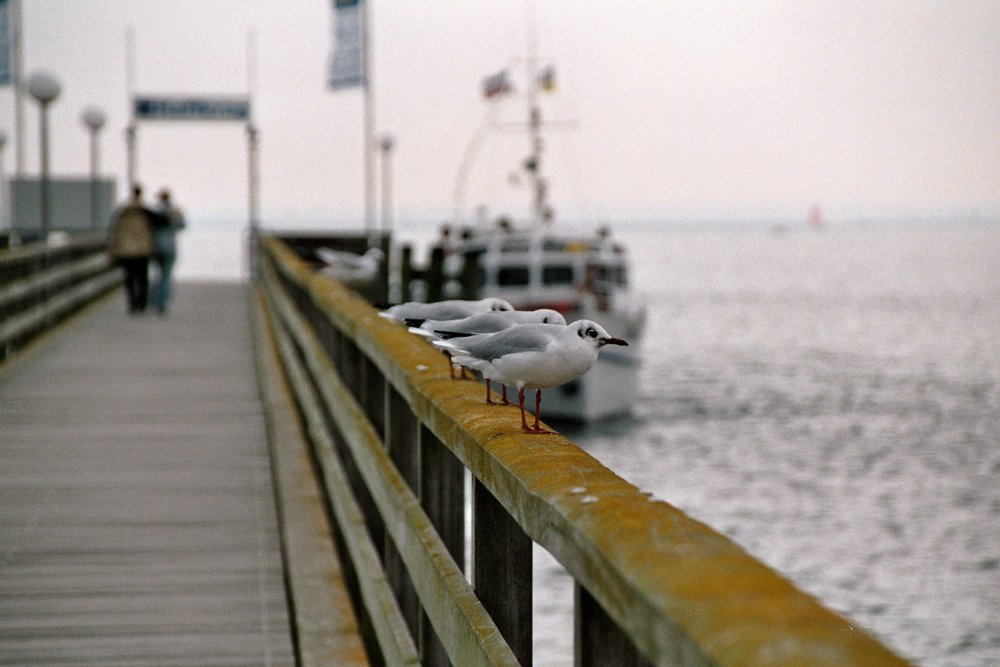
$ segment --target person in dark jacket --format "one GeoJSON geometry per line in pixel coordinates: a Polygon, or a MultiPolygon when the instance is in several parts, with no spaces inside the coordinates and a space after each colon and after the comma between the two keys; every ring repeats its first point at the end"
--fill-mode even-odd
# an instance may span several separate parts
{"type": "Polygon", "coordinates": [[[154,223],[153,236],[153,258],[158,270],[158,275],[156,287],[154,291],[154,300],[158,311],[161,315],[166,314],[171,294],[171,275],[177,252],[176,247],[176,234],[186,227],[185,220],[182,212],[171,200],[171,195],[168,189],[164,188],[158,194],[157,219],[154,223]]]}
{"type": "Polygon", "coordinates": [[[148,264],[153,252],[153,237],[154,213],[142,205],[142,187],[134,184],[131,201],[117,210],[112,221],[108,240],[109,252],[113,261],[123,268],[126,292],[130,312],[136,314],[145,311],[148,299],[148,264]]]}

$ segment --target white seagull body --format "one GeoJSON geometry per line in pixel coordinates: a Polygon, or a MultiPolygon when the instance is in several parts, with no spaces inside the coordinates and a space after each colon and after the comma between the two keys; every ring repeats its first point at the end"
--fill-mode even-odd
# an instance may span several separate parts
{"type": "Polygon", "coordinates": [[[581,320],[568,325],[548,324],[524,324],[512,326],[494,334],[477,334],[459,339],[435,341],[434,345],[440,349],[450,352],[455,362],[480,371],[486,379],[518,387],[523,430],[530,433],[546,433],[539,426],[541,389],[556,386],[577,379],[588,371],[596,361],[600,348],[607,344],[627,345],[626,341],[612,337],[597,323],[587,320],[581,320]],[[524,388],[536,390],[535,423],[533,429],[527,425],[524,408],[524,388]]]}
{"type": "MultiPolygon", "coordinates": [[[[410,331],[428,340],[448,339],[486,333],[495,333],[515,325],[531,323],[566,324],[565,318],[557,311],[550,309],[539,309],[532,311],[491,311],[470,316],[466,318],[449,320],[425,320],[417,327],[410,327],[410,331]]],[[[490,397],[490,380],[487,378],[487,402],[493,403],[490,397]]],[[[508,404],[505,386],[503,392],[503,403],[508,404]]],[[[452,368],[452,380],[456,377],[452,368]]]]}
{"type": "Polygon", "coordinates": [[[408,320],[417,320],[421,322],[428,320],[448,320],[465,318],[478,313],[494,311],[514,311],[513,306],[505,300],[494,298],[488,298],[477,301],[451,300],[429,303],[415,302],[409,302],[393,306],[379,313],[380,316],[398,322],[404,322],[408,320]]]}
{"type": "Polygon", "coordinates": [[[532,311],[492,311],[476,314],[465,318],[445,320],[425,320],[417,327],[411,327],[409,331],[426,338],[450,338],[485,333],[494,333],[518,324],[538,323],[559,324],[566,325],[565,318],[557,311],[550,309],[541,309],[532,311]]]}
{"type": "Polygon", "coordinates": [[[349,286],[365,285],[372,282],[378,276],[380,268],[385,260],[385,253],[379,248],[371,248],[362,255],[343,251],[339,251],[324,247],[320,247],[315,250],[317,256],[325,265],[317,271],[321,274],[332,277],[349,286]]]}

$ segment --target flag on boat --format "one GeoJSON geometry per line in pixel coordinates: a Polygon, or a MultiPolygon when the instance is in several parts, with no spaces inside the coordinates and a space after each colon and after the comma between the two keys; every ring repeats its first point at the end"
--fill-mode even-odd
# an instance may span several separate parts
{"type": "Polygon", "coordinates": [[[491,98],[506,94],[512,91],[512,86],[509,79],[507,70],[502,70],[496,74],[488,76],[483,80],[484,97],[491,98]]]}
{"type": "Polygon", "coordinates": [[[549,92],[553,91],[556,86],[556,77],[555,68],[553,65],[549,65],[538,74],[537,80],[539,88],[544,91],[549,92]]]}
{"type": "Polygon", "coordinates": [[[9,0],[0,0],[0,86],[4,86],[11,85],[13,78],[13,66],[12,49],[13,45],[10,15],[11,11],[10,6],[11,4],[9,0]]]}
{"type": "Polygon", "coordinates": [[[333,50],[330,60],[328,75],[328,87],[332,90],[338,90],[342,88],[365,85],[364,40],[364,25],[365,15],[364,0],[333,0],[332,34],[333,38],[333,50]]]}

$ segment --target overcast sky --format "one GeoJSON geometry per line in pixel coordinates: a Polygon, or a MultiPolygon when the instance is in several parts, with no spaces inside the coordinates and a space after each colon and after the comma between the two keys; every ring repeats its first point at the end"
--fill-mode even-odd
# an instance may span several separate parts
{"type": "MultiPolygon", "coordinates": [[[[928,212],[955,210],[1000,212],[1000,0],[674,1],[534,0],[540,59],[558,69],[557,90],[543,99],[545,118],[569,122],[548,134],[546,160],[554,205],[561,218],[661,218],[755,213],[805,216],[813,203],[834,219],[861,211],[928,212]]],[[[362,215],[362,104],[358,90],[329,92],[323,82],[331,45],[331,0],[23,0],[26,75],[43,68],[59,76],[64,91],[52,107],[52,169],[58,176],[88,173],[88,139],[79,116],[88,103],[105,107],[110,119],[102,135],[102,172],[125,179],[124,129],[128,121],[125,29],[135,27],[135,86],[139,93],[245,93],[248,88],[248,32],[255,31],[254,119],[261,136],[261,203],[264,219],[311,221],[322,215],[353,217],[362,215]]],[[[452,215],[458,166],[491,105],[481,97],[481,80],[525,55],[528,15],[526,0],[372,0],[377,127],[397,139],[392,161],[396,218],[434,220],[452,215]]],[[[248,198],[245,130],[236,124],[145,124],[140,125],[138,177],[150,191],[168,184],[194,218],[244,214],[248,198]]],[[[467,210],[484,203],[497,212],[526,210],[528,190],[510,174],[527,152],[526,137],[503,131],[485,135],[471,164],[464,200],[467,210]]],[[[38,174],[37,106],[25,103],[25,173],[38,174]]],[[[8,87],[0,92],[0,126],[13,136],[13,98],[8,87]]],[[[501,103],[500,119],[524,118],[524,102],[514,96],[501,103]]],[[[14,171],[13,139],[4,151],[5,170],[14,171]]]]}

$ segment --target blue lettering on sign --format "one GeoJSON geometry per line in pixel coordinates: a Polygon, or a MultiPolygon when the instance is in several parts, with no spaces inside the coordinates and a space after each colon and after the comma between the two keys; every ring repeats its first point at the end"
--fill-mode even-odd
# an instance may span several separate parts
{"type": "Polygon", "coordinates": [[[197,121],[201,120],[246,121],[250,118],[250,100],[238,98],[182,98],[178,97],[150,98],[143,97],[134,99],[134,115],[137,120],[186,120],[197,121]]]}

